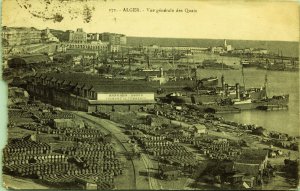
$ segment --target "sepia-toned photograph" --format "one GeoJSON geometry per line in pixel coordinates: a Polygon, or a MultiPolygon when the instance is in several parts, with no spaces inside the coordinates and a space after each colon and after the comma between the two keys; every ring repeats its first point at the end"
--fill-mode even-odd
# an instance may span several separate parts
{"type": "Polygon", "coordinates": [[[1,105],[1,188],[8,190],[220,190],[295,190],[299,189],[299,19],[299,6],[298,1],[188,0],[2,0],[1,53],[2,62],[1,105]]]}

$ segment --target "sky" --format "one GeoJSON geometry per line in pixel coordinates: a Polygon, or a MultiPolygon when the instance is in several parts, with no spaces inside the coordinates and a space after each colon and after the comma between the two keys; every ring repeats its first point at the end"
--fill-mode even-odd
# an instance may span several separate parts
{"type": "Polygon", "coordinates": [[[82,28],[87,32],[111,32],[122,33],[128,36],[159,37],[184,38],[234,39],[253,40],[299,41],[299,5],[294,1],[229,1],[201,1],[165,0],[161,1],[147,0],[108,0],[104,1],[100,0],[29,0],[2,0],[2,26],[16,26],[35,27],[40,29],[49,28],[64,30],[76,30],[76,28],[82,28]],[[149,12],[150,10],[165,9],[180,9],[184,12],[168,12],[163,13],[149,12]],[[125,12],[123,8],[139,8],[139,12],[125,12]],[[195,10],[198,12],[186,13],[186,9],[191,10],[195,10]]]}

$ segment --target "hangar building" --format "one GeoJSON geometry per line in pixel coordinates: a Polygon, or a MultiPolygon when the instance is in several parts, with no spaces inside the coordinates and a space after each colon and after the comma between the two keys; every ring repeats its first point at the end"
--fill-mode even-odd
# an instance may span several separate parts
{"type": "Polygon", "coordinates": [[[126,80],[104,79],[99,76],[80,73],[50,73],[46,74],[37,74],[28,80],[28,92],[32,95],[36,96],[45,101],[61,106],[90,112],[101,111],[105,112],[112,111],[133,111],[145,108],[152,108],[155,101],[155,93],[158,82],[150,82],[138,80],[126,80]]]}

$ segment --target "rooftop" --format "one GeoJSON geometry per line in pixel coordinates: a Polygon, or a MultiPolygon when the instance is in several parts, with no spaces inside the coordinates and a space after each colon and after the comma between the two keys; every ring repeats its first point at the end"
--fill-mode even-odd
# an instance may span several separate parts
{"type": "Polygon", "coordinates": [[[258,164],[265,160],[268,154],[268,150],[258,149],[244,149],[242,152],[242,153],[237,161],[240,162],[254,164],[258,164]]]}
{"type": "Polygon", "coordinates": [[[206,126],[202,124],[195,124],[192,126],[199,130],[207,129],[206,128],[206,126]]]}
{"type": "Polygon", "coordinates": [[[57,80],[65,81],[64,84],[72,84],[77,87],[82,88],[88,89],[92,89],[96,92],[149,92],[153,92],[157,90],[158,84],[157,82],[150,82],[139,80],[129,80],[111,79],[107,79],[97,75],[92,75],[81,73],[48,73],[43,75],[37,74],[36,77],[50,79],[54,78],[57,80]],[[72,83],[67,83],[67,82],[71,82],[72,83]]]}
{"type": "Polygon", "coordinates": [[[24,60],[27,64],[37,63],[44,62],[49,62],[51,61],[49,57],[49,56],[41,54],[37,54],[35,55],[22,56],[14,57],[10,60],[16,59],[20,59],[24,60]]]}
{"type": "Polygon", "coordinates": [[[260,169],[259,165],[255,164],[251,164],[239,163],[235,162],[234,165],[234,170],[239,171],[237,172],[245,173],[247,175],[252,175],[257,176],[255,175],[259,174],[260,169]]]}

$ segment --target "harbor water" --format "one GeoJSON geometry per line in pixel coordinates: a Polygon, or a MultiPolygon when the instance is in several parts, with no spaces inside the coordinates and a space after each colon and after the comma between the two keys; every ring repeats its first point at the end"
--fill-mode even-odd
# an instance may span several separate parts
{"type": "MultiPolygon", "coordinates": [[[[244,80],[246,88],[257,87],[263,87],[265,80],[265,75],[267,75],[267,91],[268,97],[272,97],[274,95],[280,95],[289,94],[289,99],[288,110],[274,111],[264,111],[256,110],[242,111],[241,113],[229,114],[221,114],[225,119],[245,124],[255,124],[263,127],[271,131],[272,130],[284,133],[295,136],[299,135],[299,72],[273,71],[260,70],[253,68],[244,68],[244,80]]],[[[220,79],[223,73],[225,78],[225,82],[233,86],[236,83],[240,83],[243,87],[243,78],[241,68],[240,68],[236,70],[216,70],[200,69],[197,71],[198,75],[198,78],[210,77],[211,76],[216,76],[220,79]]],[[[219,79],[219,86],[221,85],[219,79]]]]}

